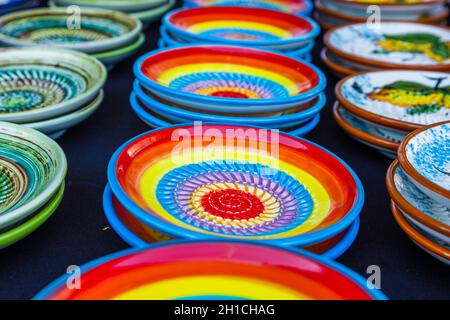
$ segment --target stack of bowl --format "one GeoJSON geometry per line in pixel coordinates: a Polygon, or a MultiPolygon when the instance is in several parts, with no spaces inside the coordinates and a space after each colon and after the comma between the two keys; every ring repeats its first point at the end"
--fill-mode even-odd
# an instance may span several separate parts
{"type": "Polygon", "coordinates": [[[327,82],[322,72],[310,64],[295,58],[264,50],[234,46],[218,45],[198,45],[164,49],[151,52],[138,59],[134,67],[134,72],[137,79],[134,84],[134,89],[130,99],[132,107],[139,117],[152,127],[162,127],[177,123],[190,123],[197,121],[244,125],[253,125],[280,129],[296,135],[304,135],[314,128],[320,120],[320,111],[324,107],[326,98],[323,92],[327,82]]]}
{"type": "Polygon", "coordinates": [[[413,69],[450,72],[450,28],[416,23],[398,22],[382,22],[373,25],[365,23],[347,25],[330,30],[325,34],[324,41],[326,46],[321,53],[321,57],[325,64],[338,76],[345,76],[359,72],[377,69],[413,69]]]}
{"type": "Polygon", "coordinates": [[[63,151],[55,142],[46,136],[32,129],[10,123],[0,122],[0,245],[0,249],[9,246],[27,236],[41,226],[54,212],[60,204],[64,191],[64,181],[67,169],[67,162],[63,151]]]}
{"type": "Polygon", "coordinates": [[[236,6],[256,8],[270,9],[285,12],[296,15],[308,15],[313,11],[313,6],[310,0],[184,0],[185,7],[199,7],[222,6],[236,6]]]}
{"type": "Polygon", "coordinates": [[[55,139],[59,137],[69,128],[81,123],[96,111],[103,100],[103,93],[102,88],[106,81],[107,72],[104,66],[96,59],[83,53],[66,50],[43,48],[14,48],[0,49],[0,121],[19,123],[27,127],[39,130],[55,139]]]}
{"type": "Polygon", "coordinates": [[[142,23],[137,19],[121,12],[102,9],[84,9],[80,13],[74,9],[68,10],[64,8],[39,8],[10,14],[0,17],[0,43],[7,46],[40,46],[64,48],[85,52],[97,58],[110,68],[120,61],[124,60],[138,50],[145,40],[142,30],[142,23]]]}
{"type": "Polygon", "coordinates": [[[159,20],[163,14],[172,8],[176,4],[176,0],[113,0],[115,1],[107,0],[50,0],[48,4],[52,7],[63,7],[75,5],[81,7],[106,9],[124,12],[140,20],[146,29],[151,23],[159,20]]]}
{"type": "Polygon", "coordinates": [[[248,240],[262,243],[303,248],[331,259],[337,258],[351,245],[358,231],[360,213],[364,200],[364,191],[358,177],[342,160],[314,143],[274,130],[252,127],[218,124],[173,126],[145,133],[125,143],[115,152],[108,166],[108,183],[104,195],[104,208],[111,225],[122,238],[133,247],[144,247],[151,243],[176,239],[196,239],[248,240]]]}
{"type": "Polygon", "coordinates": [[[4,0],[0,1],[0,15],[6,14],[12,12],[31,8],[39,6],[39,0],[4,0]]]}
{"type": "Polygon", "coordinates": [[[444,0],[415,0],[407,1],[385,0],[316,0],[315,5],[316,11],[314,16],[323,29],[329,29],[334,27],[351,23],[362,23],[368,21],[375,23],[378,18],[381,21],[404,21],[431,24],[445,24],[448,16],[449,12],[444,0]]]}
{"type": "Polygon", "coordinates": [[[314,45],[314,41],[320,32],[320,28],[312,19],[298,16],[283,12],[259,8],[237,7],[230,6],[220,7],[208,7],[192,8],[170,11],[163,19],[163,24],[161,28],[161,37],[159,47],[176,46],[199,43],[240,45],[279,51],[294,56],[307,60],[311,60],[310,52],[314,45]]]}
{"type": "Polygon", "coordinates": [[[392,164],[387,173],[387,187],[392,200],[391,206],[395,219],[403,230],[414,243],[436,258],[450,265],[450,120],[422,128],[413,132],[405,138],[400,147],[397,160],[392,164]]]}
{"type": "Polygon", "coordinates": [[[337,101],[334,107],[334,116],[339,125],[351,136],[390,157],[395,158],[401,142],[407,134],[424,126],[444,121],[450,120],[450,101],[449,97],[450,79],[449,73],[412,70],[387,70],[356,74],[340,81],[335,88],[335,93],[337,101]]]}

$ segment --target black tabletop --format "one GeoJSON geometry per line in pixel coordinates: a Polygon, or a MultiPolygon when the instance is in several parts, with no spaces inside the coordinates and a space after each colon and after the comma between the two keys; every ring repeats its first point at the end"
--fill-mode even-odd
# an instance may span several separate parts
{"type": "MultiPolygon", "coordinates": [[[[133,80],[132,64],[138,56],[155,48],[159,34],[157,22],[146,31],[147,41],[138,54],[116,66],[110,73],[105,89],[105,99],[101,107],[90,119],[70,130],[58,141],[67,155],[69,167],[64,198],[56,213],[41,228],[19,243],[0,251],[0,299],[29,299],[52,280],[66,272],[69,265],[80,265],[105,255],[129,248],[109,226],[102,209],[102,193],[107,182],[106,173],[107,164],[114,151],[125,141],[143,132],[150,130],[133,112],[128,102],[133,80]]],[[[380,266],[382,290],[392,299],[450,299],[450,268],[424,252],[411,242],[398,226],[393,218],[389,208],[389,198],[385,185],[385,174],[391,160],[371,149],[353,140],[342,131],[333,120],[331,108],[334,101],[333,89],[337,79],[322,64],[318,55],[323,43],[319,40],[313,52],[313,62],[325,72],[329,81],[327,91],[328,105],[322,112],[322,119],[318,127],[306,137],[337,154],[353,168],[362,180],[366,194],[366,200],[361,215],[361,228],[355,243],[338,261],[364,276],[369,266],[380,266]]]]}

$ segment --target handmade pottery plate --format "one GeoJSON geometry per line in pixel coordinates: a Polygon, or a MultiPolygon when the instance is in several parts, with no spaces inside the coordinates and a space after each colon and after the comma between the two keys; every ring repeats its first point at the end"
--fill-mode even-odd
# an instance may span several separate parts
{"type": "Polygon", "coordinates": [[[448,208],[450,208],[450,121],[436,124],[414,131],[404,139],[399,149],[398,158],[401,166],[412,182],[423,192],[448,208]]]}
{"type": "Polygon", "coordinates": [[[262,8],[276,10],[292,14],[299,15],[307,15],[312,12],[313,6],[310,0],[185,0],[185,5],[188,7],[198,7],[221,6],[237,6],[257,8],[262,8]]]}
{"type": "Polygon", "coordinates": [[[387,299],[379,290],[368,290],[363,278],[340,264],[303,251],[269,247],[249,243],[216,241],[202,242],[185,242],[184,241],[153,245],[145,249],[134,249],[121,252],[96,260],[82,267],[81,280],[84,284],[81,290],[69,290],[65,285],[68,275],[61,277],[39,293],[34,299],[74,300],[91,299],[97,300],[112,299],[164,300],[183,299],[294,299],[347,300],[356,299],[360,300],[387,299]]]}
{"type": "Polygon", "coordinates": [[[386,179],[388,191],[392,199],[404,215],[418,228],[450,245],[450,210],[446,207],[429,197],[417,188],[410,180],[399,165],[397,160],[389,168],[386,179]]]}
{"type": "Polygon", "coordinates": [[[108,167],[108,179],[114,193],[127,210],[150,227],[175,237],[198,239],[222,238],[255,240],[282,245],[305,246],[314,244],[334,236],[348,228],[359,214],[363,202],[364,194],[360,181],[351,169],[334,155],[310,142],[276,131],[261,128],[223,125],[204,125],[200,126],[177,126],[148,132],[124,144],[113,156],[108,167]],[[179,134],[188,135],[196,147],[188,148],[179,142],[179,134]],[[224,144],[225,150],[217,145],[213,147],[206,140],[211,141],[211,134],[215,135],[217,144],[224,144]],[[185,206],[191,200],[192,205],[185,206]]]}
{"type": "Polygon", "coordinates": [[[55,4],[59,6],[67,6],[76,5],[82,7],[90,7],[107,9],[120,11],[132,13],[134,12],[147,10],[156,8],[165,4],[167,0],[108,0],[54,0],[55,4]]]}
{"type": "Polygon", "coordinates": [[[345,25],[328,31],[324,38],[325,45],[331,52],[350,61],[379,68],[390,69],[395,68],[450,71],[450,32],[449,28],[416,23],[396,22],[379,22],[379,28],[371,27],[365,23],[345,25]]]}
{"type": "Polygon", "coordinates": [[[312,65],[296,58],[265,50],[233,46],[217,45],[196,45],[156,50],[138,59],[134,66],[134,72],[140,83],[154,94],[162,99],[196,109],[229,113],[252,113],[275,112],[290,109],[315,98],[326,86],[325,77],[321,71],[312,65]]]}
{"type": "Polygon", "coordinates": [[[0,42],[7,45],[14,46],[34,46],[39,45],[48,46],[48,45],[81,51],[88,53],[94,53],[112,50],[125,46],[135,41],[142,29],[142,25],[139,20],[126,14],[120,12],[101,9],[83,9],[80,21],[80,28],[70,28],[67,24],[76,22],[66,8],[41,8],[39,9],[27,10],[2,16],[0,19],[0,42]]]}
{"type": "Polygon", "coordinates": [[[397,70],[393,71],[380,71],[357,74],[341,80],[336,87],[335,94],[340,103],[347,109],[356,115],[375,123],[405,131],[411,131],[433,123],[450,120],[450,96],[448,95],[450,86],[450,77],[448,73],[406,70],[397,70]]]}
{"type": "Polygon", "coordinates": [[[214,6],[174,10],[166,15],[163,20],[163,24],[171,34],[187,42],[211,42],[229,44],[256,46],[280,50],[293,50],[308,43],[320,34],[320,27],[311,19],[293,15],[278,11],[257,8],[239,7],[218,7],[214,6]]]}
{"type": "Polygon", "coordinates": [[[66,50],[34,48],[18,49],[0,49],[0,120],[14,122],[29,122],[47,119],[72,111],[93,99],[104,85],[107,77],[107,72],[105,68],[98,60],[85,54],[66,50]]]}
{"type": "Polygon", "coordinates": [[[0,169],[0,179],[1,183],[0,198],[0,228],[5,228],[23,219],[36,211],[52,197],[63,181],[67,170],[67,162],[63,151],[53,140],[35,130],[4,122],[0,122],[0,169]]]}

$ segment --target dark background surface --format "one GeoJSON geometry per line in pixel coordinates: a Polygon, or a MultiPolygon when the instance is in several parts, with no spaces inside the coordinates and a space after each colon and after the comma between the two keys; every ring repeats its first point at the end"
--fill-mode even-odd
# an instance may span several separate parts
{"type": "MultiPolygon", "coordinates": [[[[147,41],[138,54],[116,66],[110,73],[105,89],[105,99],[102,106],[90,119],[69,131],[58,141],[65,151],[69,164],[65,195],[61,205],[53,216],[41,228],[24,240],[0,252],[0,299],[29,299],[50,282],[64,273],[69,265],[80,265],[105,255],[128,248],[109,226],[102,209],[102,193],[107,181],[106,168],[111,155],[125,141],[149,129],[133,112],[128,102],[133,80],[132,65],[138,56],[155,48],[159,33],[159,23],[155,23],[146,31],[147,41]]],[[[355,243],[338,261],[366,277],[367,266],[378,265],[381,269],[381,288],[391,299],[450,299],[450,274],[448,266],[436,260],[414,245],[396,224],[389,209],[389,198],[385,185],[385,173],[391,161],[377,152],[351,139],[334,122],[331,109],[334,101],[333,87],[337,80],[321,63],[319,56],[322,41],[318,39],[313,55],[313,63],[323,69],[329,81],[327,92],[328,104],[322,112],[322,120],[318,127],[306,137],[337,154],[355,170],[363,182],[366,194],[366,201],[361,214],[361,228],[355,243]]]]}

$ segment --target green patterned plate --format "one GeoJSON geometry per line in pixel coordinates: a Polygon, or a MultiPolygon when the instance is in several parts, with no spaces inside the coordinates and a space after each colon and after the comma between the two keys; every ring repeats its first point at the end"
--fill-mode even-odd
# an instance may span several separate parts
{"type": "Polygon", "coordinates": [[[80,107],[94,98],[103,86],[107,77],[107,72],[104,66],[96,59],[85,54],[67,50],[32,48],[20,49],[0,49],[0,121],[5,121],[19,123],[45,120],[69,112],[80,107]]]}
{"type": "Polygon", "coordinates": [[[0,230],[12,225],[33,214],[53,196],[65,178],[67,167],[67,162],[63,150],[52,140],[38,131],[21,126],[0,121],[0,179],[1,183],[0,190],[0,230]]]}
{"type": "Polygon", "coordinates": [[[89,7],[105,8],[106,9],[117,10],[125,12],[133,12],[147,10],[155,8],[165,4],[168,0],[55,0],[54,3],[59,6],[66,6],[75,5],[89,7]]]}

